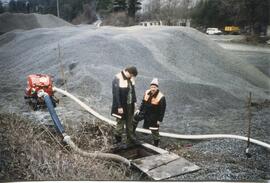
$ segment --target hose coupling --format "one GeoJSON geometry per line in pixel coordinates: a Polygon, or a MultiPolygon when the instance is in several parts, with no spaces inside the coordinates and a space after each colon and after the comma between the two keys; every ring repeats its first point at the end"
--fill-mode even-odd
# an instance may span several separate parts
{"type": "Polygon", "coordinates": [[[40,98],[45,96],[48,95],[43,89],[42,89],[38,91],[37,96],[40,97],[40,98]]]}

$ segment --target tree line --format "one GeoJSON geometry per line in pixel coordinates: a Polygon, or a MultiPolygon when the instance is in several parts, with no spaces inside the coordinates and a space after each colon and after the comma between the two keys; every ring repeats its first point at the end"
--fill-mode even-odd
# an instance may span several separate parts
{"type": "Polygon", "coordinates": [[[148,0],[148,1],[145,5],[143,13],[142,11],[141,19],[145,21],[150,20],[159,20],[163,22],[163,24],[171,26],[172,25],[178,25],[180,21],[185,23],[190,17],[191,6],[193,6],[194,2],[193,0],[148,0]]]}
{"type": "Polygon", "coordinates": [[[167,25],[177,25],[180,19],[182,23],[183,22],[187,22],[187,20],[191,20],[191,26],[203,30],[209,27],[217,27],[223,30],[225,26],[237,26],[246,31],[252,34],[258,34],[262,33],[266,34],[267,27],[270,23],[270,0],[196,0],[198,1],[190,0],[148,0],[148,2],[145,6],[142,16],[143,20],[161,20],[167,25]]]}
{"type": "Polygon", "coordinates": [[[267,26],[270,25],[270,0],[202,0],[193,8],[191,16],[194,26],[214,27],[218,27],[222,29],[227,25],[240,26],[242,30],[250,32],[252,34],[262,34],[260,33],[266,34],[267,26]]]}
{"type": "MultiPolygon", "coordinates": [[[[217,27],[222,29],[227,25],[231,25],[238,26],[242,29],[254,34],[266,33],[267,27],[270,23],[270,0],[188,0],[109,0],[58,0],[60,9],[60,17],[70,22],[81,23],[83,18],[85,23],[91,23],[100,18],[105,19],[109,17],[114,17],[115,14],[119,14],[122,16],[116,16],[116,20],[122,18],[126,21],[126,17],[134,21],[160,21],[167,25],[179,25],[179,22],[184,25],[189,21],[191,22],[191,26],[201,29],[205,29],[207,27],[217,27]],[[144,6],[142,10],[142,1],[144,1],[144,6]]],[[[57,0],[11,0],[9,3],[9,12],[26,12],[25,2],[30,1],[30,12],[34,12],[38,13],[47,14],[47,13],[57,15],[57,0]]],[[[0,13],[5,11],[0,0],[0,13]]]]}
{"type": "MultiPolygon", "coordinates": [[[[71,22],[83,16],[89,21],[85,23],[91,23],[101,17],[102,18],[114,13],[120,12],[124,12],[130,18],[135,19],[135,15],[137,11],[141,9],[141,0],[58,0],[59,3],[60,17],[67,21],[71,22]]],[[[30,10],[31,13],[52,14],[57,15],[57,0],[10,0],[8,9],[4,10],[0,0],[0,13],[6,11],[14,13],[26,13],[27,11],[26,3],[29,2],[30,10]]]]}

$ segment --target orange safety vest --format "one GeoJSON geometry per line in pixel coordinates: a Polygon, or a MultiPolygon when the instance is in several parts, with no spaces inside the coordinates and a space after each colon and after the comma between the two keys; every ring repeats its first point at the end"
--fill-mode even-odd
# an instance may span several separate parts
{"type": "MultiPolygon", "coordinates": [[[[122,73],[121,72],[116,75],[116,76],[119,80],[119,87],[122,88],[127,88],[128,86],[128,80],[123,78],[122,73]]],[[[135,85],[135,80],[133,76],[130,80],[133,86],[135,85]]]]}
{"type": "MultiPolygon", "coordinates": [[[[158,95],[156,97],[152,97],[151,102],[152,105],[158,105],[160,100],[164,95],[159,91],[158,95]]],[[[150,96],[148,93],[150,92],[150,89],[146,91],[144,97],[144,101],[146,101],[147,102],[150,96]]]]}

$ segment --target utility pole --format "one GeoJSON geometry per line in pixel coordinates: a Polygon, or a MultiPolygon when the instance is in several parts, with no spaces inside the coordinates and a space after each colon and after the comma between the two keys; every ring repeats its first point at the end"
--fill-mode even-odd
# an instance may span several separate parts
{"type": "Polygon", "coordinates": [[[245,154],[246,154],[247,158],[251,158],[251,153],[249,151],[250,143],[251,127],[251,119],[252,115],[251,110],[251,92],[249,92],[248,105],[247,103],[248,111],[248,132],[247,136],[248,134],[247,146],[245,154]]]}
{"type": "Polygon", "coordinates": [[[60,19],[60,17],[59,4],[59,0],[57,0],[57,15],[60,19]]]}
{"type": "Polygon", "coordinates": [[[66,91],[67,91],[67,80],[65,75],[64,68],[62,61],[61,52],[60,48],[60,44],[58,42],[58,59],[60,67],[60,70],[64,86],[66,91]]]}

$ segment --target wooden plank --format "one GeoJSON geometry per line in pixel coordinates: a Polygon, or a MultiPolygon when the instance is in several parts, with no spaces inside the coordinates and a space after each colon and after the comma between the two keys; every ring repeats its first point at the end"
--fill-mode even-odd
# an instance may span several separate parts
{"type": "Polygon", "coordinates": [[[200,169],[201,168],[196,165],[181,157],[176,160],[169,163],[156,168],[151,170],[145,173],[147,174],[155,180],[161,180],[165,179],[179,175],[187,173],[196,171],[200,169]]]}
{"type": "Polygon", "coordinates": [[[147,143],[142,143],[141,145],[145,147],[146,148],[150,149],[160,154],[162,154],[169,153],[169,152],[165,150],[160,148],[147,143]]]}
{"type": "Polygon", "coordinates": [[[159,154],[145,157],[133,160],[132,163],[135,166],[144,172],[147,173],[148,171],[158,167],[162,165],[168,164],[170,162],[179,158],[179,156],[173,153],[168,153],[164,154],[159,154]]]}

